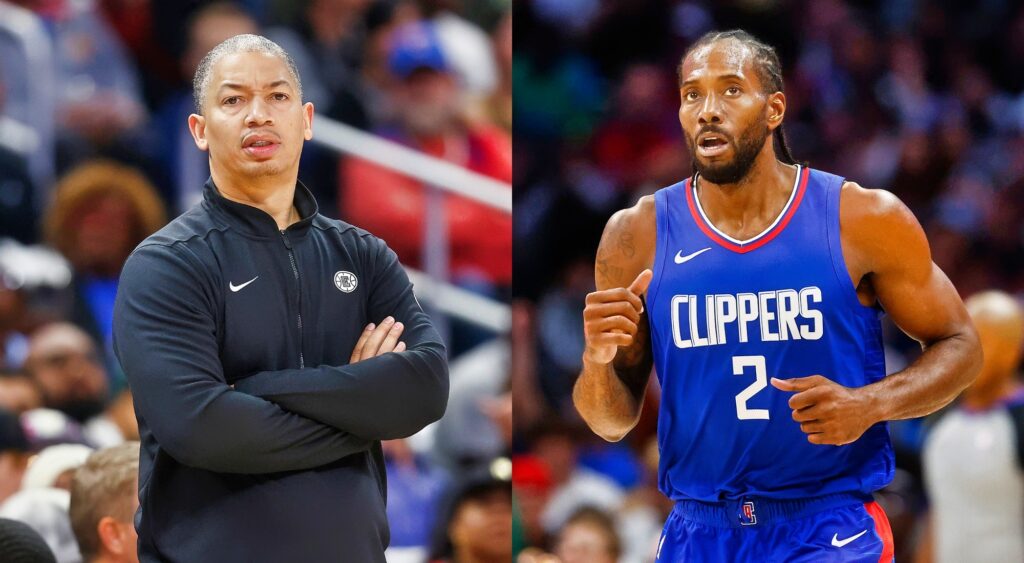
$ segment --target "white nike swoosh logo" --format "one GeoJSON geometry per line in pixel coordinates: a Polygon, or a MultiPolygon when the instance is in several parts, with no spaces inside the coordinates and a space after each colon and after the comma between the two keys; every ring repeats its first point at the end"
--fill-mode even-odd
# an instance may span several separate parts
{"type": "Polygon", "coordinates": [[[856,535],[850,537],[843,540],[838,540],[837,535],[838,534],[834,534],[831,543],[833,546],[841,548],[865,534],[868,530],[864,530],[856,535]]]}
{"type": "Polygon", "coordinates": [[[677,264],[682,264],[711,249],[711,247],[707,247],[690,254],[685,257],[681,255],[681,251],[677,252],[674,258],[674,262],[677,264]]]}
{"type": "Polygon", "coordinates": [[[259,277],[257,276],[252,279],[248,281],[237,286],[230,282],[229,283],[229,289],[233,292],[237,292],[239,291],[256,280],[259,277]]]}

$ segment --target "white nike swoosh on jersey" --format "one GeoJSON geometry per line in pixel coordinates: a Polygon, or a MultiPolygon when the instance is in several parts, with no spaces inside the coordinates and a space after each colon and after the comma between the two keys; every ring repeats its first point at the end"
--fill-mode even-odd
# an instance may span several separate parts
{"type": "Polygon", "coordinates": [[[257,276],[252,279],[248,281],[237,286],[230,282],[229,283],[229,289],[233,292],[237,292],[239,291],[256,280],[260,276],[257,276]]]}
{"type": "Polygon", "coordinates": [[[680,250],[675,256],[673,261],[677,264],[682,264],[711,249],[711,247],[707,247],[697,251],[686,256],[682,256],[680,250]]]}
{"type": "Polygon", "coordinates": [[[859,533],[843,540],[838,540],[837,535],[838,534],[834,534],[831,543],[833,546],[841,548],[865,534],[868,530],[864,530],[859,533]]]}

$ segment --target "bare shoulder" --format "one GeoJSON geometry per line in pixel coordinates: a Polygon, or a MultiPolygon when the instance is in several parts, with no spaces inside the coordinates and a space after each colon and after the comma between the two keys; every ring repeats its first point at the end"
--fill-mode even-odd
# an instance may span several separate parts
{"type": "Polygon", "coordinates": [[[913,260],[925,258],[930,262],[930,252],[925,234],[918,220],[907,206],[894,194],[886,190],[865,188],[855,182],[846,181],[842,187],[840,203],[840,216],[841,234],[844,254],[862,264],[866,265],[865,272],[874,271],[888,261],[905,259],[913,260]]]}
{"type": "Polygon", "coordinates": [[[653,264],[656,236],[655,199],[651,196],[643,196],[634,206],[620,210],[613,214],[606,224],[597,252],[595,264],[595,279],[599,290],[613,287],[626,287],[643,269],[648,268],[653,264]]]}

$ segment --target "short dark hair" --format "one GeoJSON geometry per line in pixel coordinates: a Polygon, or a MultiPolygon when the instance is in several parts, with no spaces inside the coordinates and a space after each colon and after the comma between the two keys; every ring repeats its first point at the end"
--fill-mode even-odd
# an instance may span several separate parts
{"type": "MultiPolygon", "coordinates": [[[[778,92],[784,92],[784,85],[781,62],[775,49],[759,40],[744,30],[737,29],[725,31],[714,31],[706,33],[687,49],[680,60],[677,69],[678,82],[681,86],[683,79],[682,70],[684,61],[693,51],[718,41],[731,39],[741,43],[752,51],[754,67],[762,86],[762,90],[766,95],[778,92]]],[[[776,156],[779,160],[788,164],[797,164],[792,155],[781,124],[773,132],[776,156]]]]}

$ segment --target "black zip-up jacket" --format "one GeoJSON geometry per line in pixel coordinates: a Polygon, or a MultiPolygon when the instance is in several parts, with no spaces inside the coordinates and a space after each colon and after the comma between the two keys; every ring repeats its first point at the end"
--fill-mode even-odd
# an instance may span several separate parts
{"type": "Polygon", "coordinates": [[[225,199],[209,180],[202,202],[141,243],[123,267],[114,313],[114,346],[133,393],[142,443],[139,483],[140,508],[136,516],[141,561],[222,562],[336,561],[381,562],[390,537],[385,512],[386,482],[379,440],[407,437],[443,415],[449,390],[446,352],[438,334],[414,297],[413,288],[393,251],[382,241],[363,230],[318,214],[314,198],[301,183],[296,186],[295,205],[302,219],[282,232],[264,211],[225,199]],[[390,314],[403,323],[407,351],[347,364],[354,346],[367,323],[379,323],[390,314]]]}

